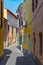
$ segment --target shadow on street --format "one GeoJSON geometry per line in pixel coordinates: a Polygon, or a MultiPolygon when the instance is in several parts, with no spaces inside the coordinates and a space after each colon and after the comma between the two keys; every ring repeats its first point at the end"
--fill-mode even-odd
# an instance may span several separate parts
{"type": "Polygon", "coordinates": [[[17,57],[16,61],[16,65],[36,65],[34,61],[33,60],[30,55],[29,56],[25,56],[17,57]]]}
{"type": "Polygon", "coordinates": [[[18,45],[17,48],[18,49],[21,51],[21,46],[18,45]]]}
{"type": "MultiPolygon", "coordinates": [[[[26,51],[22,50],[22,52],[24,56],[28,56],[28,51],[26,51]]],[[[21,51],[21,46],[19,45],[18,44],[17,49],[21,51]]]]}
{"type": "Polygon", "coordinates": [[[35,63],[37,63],[37,65],[42,65],[39,59],[37,59],[39,58],[35,56],[35,60],[36,58],[35,63]]]}
{"type": "Polygon", "coordinates": [[[0,65],[6,65],[7,62],[9,58],[11,53],[12,53],[12,51],[8,49],[4,49],[4,57],[2,61],[1,60],[0,65]]]}
{"type": "MultiPolygon", "coordinates": [[[[24,51],[22,51],[24,56],[17,57],[16,61],[16,65],[36,65],[36,64],[33,59],[32,54],[28,54],[26,50],[26,52],[24,51]]],[[[21,48],[18,44],[17,49],[21,50],[21,48]]]]}

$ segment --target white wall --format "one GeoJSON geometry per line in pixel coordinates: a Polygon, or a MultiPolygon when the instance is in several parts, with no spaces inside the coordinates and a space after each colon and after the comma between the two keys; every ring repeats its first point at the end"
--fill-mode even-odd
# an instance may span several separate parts
{"type": "Polygon", "coordinates": [[[7,16],[8,21],[10,26],[16,27],[16,24],[17,20],[12,14],[8,13],[7,16]]]}

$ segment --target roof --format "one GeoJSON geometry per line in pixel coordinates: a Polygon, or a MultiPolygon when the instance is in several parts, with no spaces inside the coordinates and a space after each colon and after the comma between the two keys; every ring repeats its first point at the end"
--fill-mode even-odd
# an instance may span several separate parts
{"type": "Polygon", "coordinates": [[[16,18],[18,19],[18,17],[8,9],[6,7],[5,9],[16,18]]]}

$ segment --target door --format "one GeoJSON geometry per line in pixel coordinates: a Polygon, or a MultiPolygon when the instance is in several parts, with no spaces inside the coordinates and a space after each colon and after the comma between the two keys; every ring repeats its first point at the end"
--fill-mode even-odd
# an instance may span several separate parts
{"type": "Polygon", "coordinates": [[[35,56],[35,45],[36,41],[35,32],[33,32],[33,52],[35,56]]]}
{"type": "Polygon", "coordinates": [[[28,53],[30,53],[30,34],[28,34],[28,53]]]}

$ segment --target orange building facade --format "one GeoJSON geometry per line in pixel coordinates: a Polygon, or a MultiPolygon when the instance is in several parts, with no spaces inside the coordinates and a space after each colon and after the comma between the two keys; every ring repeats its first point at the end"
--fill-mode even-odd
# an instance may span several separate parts
{"type": "Polygon", "coordinates": [[[7,46],[9,46],[15,43],[16,35],[16,25],[17,19],[18,19],[16,15],[13,14],[10,10],[6,9],[4,9],[4,34],[5,32],[4,39],[4,44],[5,48],[7,46]]]}

